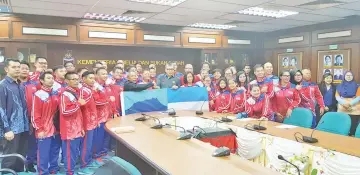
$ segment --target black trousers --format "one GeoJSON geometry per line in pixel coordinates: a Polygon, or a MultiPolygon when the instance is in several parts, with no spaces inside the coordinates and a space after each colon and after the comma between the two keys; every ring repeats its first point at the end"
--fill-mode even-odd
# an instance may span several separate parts
{"type": "Polygon", "coordinates": [[[359,123],[360,115],[350,115],[351,119],[351,126],[349,135],[351,136],[355,135],[356,130],[359,123]]]}
{"type": "MultiPolygon", "coordinates": [[[[4,150],[3,154],[5,155],[10,154],[20,154],[25,157],[27,152],[27,145],[29,134],[28,132],[22,132],[24,133],[16,134],[15,135],[13,139],[14,140],[9,141],[5,139],[4,140],[4,146],[3,150],[4,150]]],[[[23,172],[24,170],[24,162],[20,158],[14,157],[10,157],[8,158],[4,158],[1,163],[1,168],[8,168],[13,170],[17,172],[23,172]]]]}

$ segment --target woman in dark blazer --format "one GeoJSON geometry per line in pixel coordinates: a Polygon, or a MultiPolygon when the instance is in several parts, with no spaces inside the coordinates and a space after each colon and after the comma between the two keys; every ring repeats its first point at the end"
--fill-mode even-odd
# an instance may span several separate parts
{"type": "MultiPolygon", "coordinates": [[[[321,94],[322,94],[325,106],[325,113],[328,112],[336,112],[337,110],[337,101],[335,97],[336,90],[336,86],[333,83],[333,75],[329,73],[327,73],[323,75],[321,83],[320,82],[319,87],[321,94]]],[[[317,113],[316,120],[317,118],[317,123],[320,121],[321,117],[319,114],[319,107],[317,104],[316,111],[316,115],[317,113]]]]}

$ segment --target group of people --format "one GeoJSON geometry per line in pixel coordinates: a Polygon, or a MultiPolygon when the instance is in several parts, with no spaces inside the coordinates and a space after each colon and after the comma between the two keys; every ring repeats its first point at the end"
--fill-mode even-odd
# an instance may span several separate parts
{"type": "MultiPolygon", "coordinates": [[[[118,60],[116,65],[109,72],[106,62],[101,61],[93,64],[92,69],[84,68],[76,69],[72,62],[67,62],[63,65],[56,66],[52,69],[48,69],[46,57],[37,57],[34,64],[36,70],[31,73],[29,64],[13,59],[6,59],[5,64],[6,77],[0,82],[0,136],[4,138],[4,154],[18,153],[27,156],[27,170],[34,172],[36,163],[38,174],[61,174],[58,161],[63,162],[66,175],[74,174],[76,164],[80,164],[79,174],[87,175],[94,174],[94,170],[104,164],[104,160],[109,159],[111,137],[104,129],[105,122],[115,117],[121,116],[121,100],[120,96],[122,91],[138,91],[163,88],[169,88],[174,89],[190,87],[205,87],[209,95],[209,110],[220,113],[246,114],[248,117],[282,122],[285,118],[290,116],[294,108],[303,107],[311,110],[313,114],[313,128],[325,112],[336,111],[338,103],[350,112],[360,102],[360,89],[350,71],[345,72],[343,82],[337,86],[333,85],[332,75],[326,72],[320,85],[311,81],[311,71],[307,69],[292,71],[283,71],[277,76],[273,75],[273,67],[271,63],[260,64],[255,65],[252,72],[250,65],[246,65],[239,73],[233,65],[223,71],[219,69],[211,70],[211,65],[204,61],[198,74],[194,74],[193,64],[185,64],[184,73],[178,72],[176,62],[168,62],[165,67],[165,73],[157,74],[156,65],[150,64],[147,69],[140,64],[125,66],[123,60],[118,60]]],[[[1,163],[3,168],[9,168],[19,172],[23,170],[23,166],[19,159],[13,157],[4,159],[1,163]]],[[[352,116],[353,121],[351,135],[355,132],[359,116],[352,116]]]]}

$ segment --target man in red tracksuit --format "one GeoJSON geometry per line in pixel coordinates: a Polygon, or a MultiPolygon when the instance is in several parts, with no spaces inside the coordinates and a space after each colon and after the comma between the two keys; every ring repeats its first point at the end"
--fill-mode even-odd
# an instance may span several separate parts
{"type": "Polygon", "coordinates": [[[315,107],[317,103],[320,107],[320,115],[321,117],[324,113],[325,106],[324,104],[323,97],[316,83],[312,82],[311,81],[311,71],[308,69],[304,69],[302,70],[303,78],[303,82],[299,85],[296,86],[296,89],[300,91],[300,93],[301,101],[300,106],[311,110],[313,114],[313,118],[312,127],[314,128],[316,125],[316,118],[315,107]]]}
{"type": "Polygon", "coordinates": [[[81,168],[80,172],[86,174],[90,173],[94,173],[90,168],[96,168],[103,165],[96,160],[92,162],[92,156],[93,140],[96,129],[98,124],[97,119],[97,112],[96,108],[95,99],[97,94],[94,90],[95,76],[93,72],[86,71],[82,75],[82,79],[83,85],[80,89],[80,98],[85,100],[85,105],[81,106],[81,110],[83,115],[83,126],[85,131],[85,135],[81,145],[80,151],[81,159],[81,168]]]}
{"type": "Polygon", "coordinates": [[[64,157],[64,165],[65,171],[67,175],[73,175],[76,162],[78,158],[80,145],[84,135],[85,134],[83,126],[83,119],[82,112],[80,106],[85,104],[85,100],[78,97],[80,94],[78,89],[79,85],[79,77],[77,73],[73,72],[70,72],[65,75],[65,81],[68,85],[63,92],[60,97],[60,132],[62,143],[62,149],[64,157]]]}
{"type": "Polygon", "coordinates": [[[102,161],[101,157],[106,158],[110,158],[106,155],[109,149],[110,143],[110,135],[104,130],[105,122],[109,120],[114,116],[118,116],[118,114],[115,108],[115,96],[112,91],[109,85],[106,85],[105,82],[107,80],[108,76],[106,69],[102,68],[98,68],[96,72],[97,83],[95,83],[94,87],[98,94],[98,98],[96,99],[95,100],[97,108],[98,118],[99,127],[96,130],[96,135],[94,141],[95,145],[94,146],[95,153],[94,157],[99,161],[101,162],[102,161]]]}
{"type": "Polygon", "coordinates": [[[55,66],[57,67],[53,68],[54,80],[55,81],[53,86],[53,90],[56,91],[60,92],[58,93],[60,94],[64,88],[65,87],[66,87],[65,79],[66,69],[64,66],[60,65],[61,66],[55,66]]]}
{"type": "MultiPolygon", "coordinates": [[[[37,81],[35,81],[29,80],[29,75],[30,65],[26,62],[21,62],[20,67],[20,79],[25,88],[25,95],[28,112],[29,122],[31,119],[31,113],[33,98],[34,93],[37,91],[37,81]]],[[[28,148],[26,157],[26,161],[27,171],[32,172],[36,172],[36,170],[34,166],[36,164],[37,152],[37,148],[36,139],[33,130],[33,128],[30,124],[30,130],[29,134],[30,134],[28,142],[28,148]]]]}
{"type": "Polygon", "coordinates": [[[35,131],[35,135],[37,142],[38,151],[37,168],[39,174],[41,175],[56,174],[58,170],[50,169],[58,166],[59,151],[54,149],[55,147],[53,146],[55,137],[54,137],[56,130],[53,121],[53,119],[58,109],[58,96],[56,92],[52,91],[52,87],[54,82],[53,76],[51,72],[46,72],[41,74],[39,78],[41,83],[41,89],[35,92],[33,99],[32,108],[31,121],[35,131]]]}
{"type": "MultiPolygon", "coordinates": [[[[46,58],[44,57],[36,57],[34,65],[35,67],[35,72],[33,72],[30,74],[29,75],[29,79],[33,81],[39,82],[39,78],[40,74],[46,70],[48,65],[47,62],[46,58]]],[[[37,87],[40,88],[40,85],[37,87]]]]}
{"type": "MultiPolygon", "coordinates": [[[[273,86],[274,88],[273,81],[274,80],[265,77],[265,74],[263,66],[259,64],[258,64],[254,66],[254,73],[256,77],[256,79],[250,82],[250,85],[251,85],[255,84],[259,85],[261,92],[262,93],[266,93],[267,97],[271,99],[274,95],[273,86]]],[[[249,90],[247,91],[250,92],[250,88],[249,90]]]]}
{"type": "Polygon", "coordinates": [[[121,76],[123,72],[121,68],[115,67],[113,70],[113,74],[114,84],[110,85],[111,88],[115,96],[115,107],[118,113],[121,114],[121,99],[120,95],[123,90],[124,86],[124,82],[127,80],[121,76]]]}

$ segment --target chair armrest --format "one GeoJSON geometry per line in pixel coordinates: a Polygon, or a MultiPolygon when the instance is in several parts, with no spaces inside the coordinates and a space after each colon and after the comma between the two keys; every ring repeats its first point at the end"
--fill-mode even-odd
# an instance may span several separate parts
{"type": "Polygon", "coordinates": [[[7,168],[2,168],[4,169],[0,169],[0,172],[1,174],[6,173],[11,173],[13,175],[18,175],[15,171],[7,168]]]}

